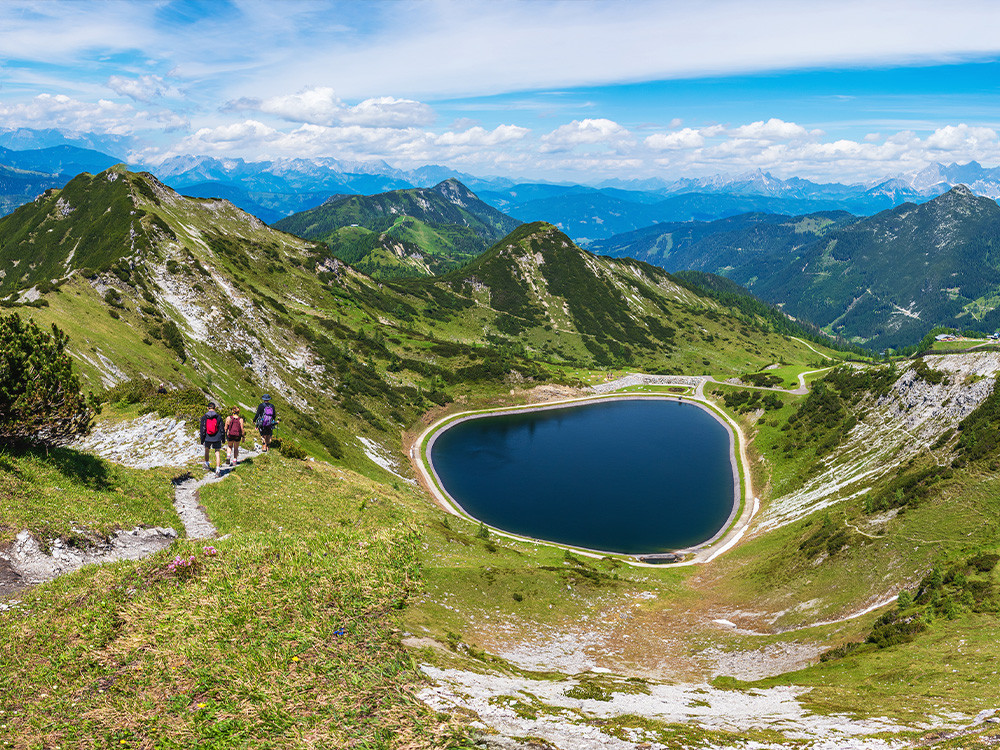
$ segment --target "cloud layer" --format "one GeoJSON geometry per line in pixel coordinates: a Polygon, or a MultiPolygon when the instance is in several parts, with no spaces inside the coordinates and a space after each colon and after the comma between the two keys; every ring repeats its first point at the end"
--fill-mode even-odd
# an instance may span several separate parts
{"type": "Polygon", "coordinates": [[[469,171],[524,177],[589,181],[608,177],[693,176],[762,167],[779,175],[858,181],[943,161],[999,163],[1000,104],[986,86],[976,108],[954,101],[948,114],[912,112],[888,95],[877,109],[833,88],[820,116],[804,116],[802,90],[787,89],[761,101],[716,77],[706,89],[728,103],[724,117],[699,113],[697,103],[715,103],[708,93],[680,113],[681,100],[655,100],[636,83],[776,71],[952,64],[981,58],[1000,59],[1000,4],[973,0],[944,8],[927,0],[845,0],[834,5],[787,0],[680,2],[656,0],[570,2],[558,0],[496,2],[439,0],[385,3],[243,0],[200,5],[113,0],[101,3],[8,1],[0,5],[0,128],[52,128],[133,138],[135,158],[154,160],[186,152],[251,158],[310,156],[386,160],[405,168],[434,162],[469,171]]]}
{"type": "Polygon", "coordinates": [[[922,137],[909,130],[865,140],[830,139],[821,131],[775,118],[728,127],[719,125],[668,130],[642,136],[608,119],[574,121],[540,133],[517,125],[501,125],[489,130],[479,126],[436,133],[419,127],[367,127],[359,125],[328,126],[305,123],[293,128],[276,128],[254,119],[199,130],[165,150],[146,152],[144,157],[155,160],[186,153],[239,156],[250,158],[313,157],[333,155],[342,159],[384,159],[401,167],[414,167],[429,163],[442,163],[478,173],[548,174],[581,181],[594,181],[608,177],[694,176],[762,169],[783,177],[796,175],[835,181],[860,181],[921,168],[932,162],[964,162],[976,160],[992,164],[1000,163],[1000,137],[995,129],[959,124],[939,128],[922,137]]]}

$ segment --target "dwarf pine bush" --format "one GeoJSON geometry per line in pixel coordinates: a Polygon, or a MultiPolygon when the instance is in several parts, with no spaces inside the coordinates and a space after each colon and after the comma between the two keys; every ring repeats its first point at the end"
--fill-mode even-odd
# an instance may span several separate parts
{"type": "Polygon", "coordinates": [[[67,336],[53,324],[50,332],[44,331],[32,320],[23,321],[16,312],[0,317],[0,445],[30,444],[52,446],[63,444],[75,437],[88,433],[99,406],[92,394],[85,396],[81,393],[79,379],[72,371],[72,361],[66,349],[67,336]]]}

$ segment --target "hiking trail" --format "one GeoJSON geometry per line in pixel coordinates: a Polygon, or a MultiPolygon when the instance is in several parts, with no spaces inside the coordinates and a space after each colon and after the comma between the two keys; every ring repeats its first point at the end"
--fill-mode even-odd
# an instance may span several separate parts
{"type": "MultiPolygon", "coordinates": [[[[222,466],[218,477],[210,471],[206,471],[205,476],[200,479],[195,478],[191,473],[174,481],[174,507],[184,526],[186,537],[190,539],[205,539],[217,536],[217,529],[211,522],[199,502],[199,491],[202,486],[224,480],[236,467],[222,466]]],[[[241,463],[260,455],[260,451],[248,450],[241,450],[241,463]]],[[[194,471],[204,470],[199,468],[194,471]]]]}
{"type": "MultiPolygon", "coordinates": [[[[98,539],[85,547],[74,546],[57,537],[43,544],[26,529],[22,530],[10,546],[0,550],[0,597],[4,597],[19,590],[51,580],[61,575],[75,571],[86,565],[141,559],[168,547],[180,536],[179,531],[170,527],[136,528],[129,530],[118,530],[106,539],[98,539]]],[[[217,536],[217,531],[199,502],[199,489],[205,485],[224,480],[236,467],[222,466],[220,476],[206,470],[204,477],[196,478],[190,472],[174,481],[174,507],[184,527],[184,539],[207,539],[217,536]]],[[[240,452],[240,464],[259,455],[259,451],[245,449],[240,452]]],[[[0,612],[9,609],[9,604],[0,604],[0,612]]],[[[199,467],[196,471],[205,471],[199,467]]]]}

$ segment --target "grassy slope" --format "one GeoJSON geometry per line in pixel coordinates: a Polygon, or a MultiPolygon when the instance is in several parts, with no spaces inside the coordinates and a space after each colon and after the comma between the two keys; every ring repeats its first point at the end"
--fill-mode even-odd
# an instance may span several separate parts
{"type": "Polygon", "coordinates": [[[450,730],[411,697],[411,688],[421,680],[395,629],[398,611],[419,587],[418,538],[409,510],[368,479],[322,465],[265,456],[244,464],[235,476],[205,490],[202,501],[228,538],[213,542],[219,554],[206,555],[203,543],[179,542],[172,550],[141,561],[85,569],[24,593],[21,607],[0,616],[0,722],[17,747],[55,746],[104,747],[354,747],[365,748],[441,746],[450,730]],[[179,576],[165,570],[173,553],[198,561],[190,574],[179,576]]]}
{"type": "MultiPolygon", "coordinates": [[[[19,739],[72,744],[92,735],[135,746],[192,746],[198,738],[226,748],[252,737],[258,746],[306,746],[308,741],[338,745],[364,735],[372,747],[434,743],[431,717],[410,699],[407,687],[421,680],[399,645],[394,617],[402,605],[407,629],[449,645],[455,650],[421,650],[420,659],[443,665],[523,673],[489,654],[533,633],[570,632],[588,618],[612,625],[622,662],[649,673],[666,658],[678,678],[698,676],[689,655],[703,649],[754,650],[790,637],[735,635],[706,624],[732,606],[775,610],[813,598],[818,590],[848,610],[871,594],[865,575],[903,577],[943,556],[960,556],[997,542],[983,516],[996,517],[997,484],[972,475],[944,495],[897,518],[884,540],[848,549],[817,567],[799,560],[793,550],[815,521],[811,518],[739,547],[705,570],[634,570],[606,561],[581,560],[546,547],[478,536],[475,525],[435,510],[414,488],[376,483],[347,470],[271,457],[256,459],[225,482],[206,488],[201,500],[228,539],[217,544],[221,555],[206,559],[197,545],[179,544],[178,551],[196,553],[201,569],[184,583],[162,574],[168,555],[69,576],[26,595],[34,620],[29,628],[19,611],[1,622],[4,662],[38,664],[25,673],[5,669],[4,706],[19,739]],[[357,709],[376,695],[384,701],[373,714],[357,709]],[[38,617],[51,637],[36,637],[38,617]],[[674,646],[664,646],[663,631],[673,633],[674,646]],[[105,692],[83,691],[81,685],[102,685],[105,692]],[[794,581],[803,569],[811,580],[794,581]]],[[[987,705],[996,680],[984,666],[1000,654],[992,639],[995,615],[964,613],[957,620],[939,620],[915,642],[763,682],[814,686],[804,700],[816,710],[920,718],[948,709],[974,713],[987,705]]],[[[794,633],[793,639],[827,645],[863,638],[877,613],[850,622],[794,633]]],[[[779,419],[799,398],[788,396],[779,419]]],[[[715,741],[737,739],[720,732],[715,741]]],[[[795,613],[781,623],[795,625],[795,613]]],[[[811,622],[816,612],[798,615],[811,622]]]]}
{"type": "MultiPolygon", "coordinates": [[[[1000,546],[1000,529],[994,520],[1000,512],[1000,485],[989,466],[972,464],[936,486],[923,500],[873,525],[873,513],[865,508],[865,495],[850,500],[763,535],[752,536],[692,581],[701,596],[700,605],[711,611],[765,611],[781,613],[772,625],[781,629],[844,616],[879,598],[906,589],[915,594],[917,582],[933,567],[947,568],[976,554],[996,552],[1000,546]],[[829,515],[835,529],[845,532],[846,546],[834,553],[811,557],[799,548],[821,528],[824,515],[829,515]]],[[[997,674],[988,667],[1000,654],[994,638],[1000,624],[996,611],[974,611],[965,603],[950,619],[939,614],[917,640],[870,653],[827,662],[756,685],[793,684],[811,686],[804,702],[815,710],[848,712],[864,716],[890,715],[910,722],[952,710],[972,714],[995,705],[997,674]]],[[[755,475],[764,503],[801,485],[815,460],[809,445],[787,456],[782,452],[783,434],[780,429],[801,400],[785,396],[786,406],[759,419],[743,416],[744,430],[754,437],[755,475]]],[[[864,641],[877,614],[833,625],[794,631],[794,638],[833,646],[841,643],[864,641]]],[[[729,648],[755,648],[766,642],[765,638],[748,636],[733,639],[729,648]]],[[[936,465],[923,456],[902,468],[914,471],[936,465]]],[[[727,387],[714,389],[721,396],[727,387]]]]}
{"type": "Polygon", "coordinates": [[[28,529],[41,539],[60,537],[65,540],[84,539],[87,532],[107,535],[117,529],[131,529],[138,525],[183,528],[172,506],[173,492],[168,480],[173,475],[168,471],[137,471],[68,449],[54,449],[47,455],[42,451],[0,453],[0,545],[10,541],[22,530],[28,529]]]}

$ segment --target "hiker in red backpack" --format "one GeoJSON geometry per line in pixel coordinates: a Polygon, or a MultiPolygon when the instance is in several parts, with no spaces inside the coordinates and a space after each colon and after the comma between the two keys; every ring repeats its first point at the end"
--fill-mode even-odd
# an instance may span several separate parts
{"type": "Polygon", "coordinates": [[[268,451],[275,426],[278,420],[275,408],[271,401],[270,395],[266,394],[261,396],[261,402],[257,408],[254,419],[254,423],[257,428],[262,440],[264,453],[268,451]]]}
{"type": "Polygon", "coordinates": [[[210,471],[209,456],[210,449],[216,451],[216,465],[215,472],[216,476],[220,476],[221,449],[225,433],[224,418],[215,411],[215,402],[209,402],[206,414],[202,416],[200,423],[200,441],[204,446],[204,468],[210,471]]]}
{"type": "Polygon", "coordinates": [[[229,467],[235,467],[238,461],[238,454],[240,445],[244,437],[244,420],[241,415],[239,407],[233,406],[231,411],[231,415],[226,418],[225,425],[225,430],[227,445],[227,451],[229,455],[229,467]]]}

